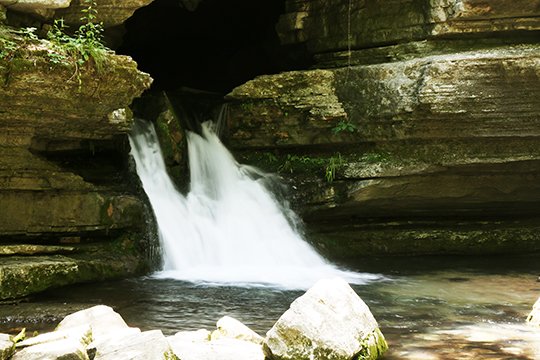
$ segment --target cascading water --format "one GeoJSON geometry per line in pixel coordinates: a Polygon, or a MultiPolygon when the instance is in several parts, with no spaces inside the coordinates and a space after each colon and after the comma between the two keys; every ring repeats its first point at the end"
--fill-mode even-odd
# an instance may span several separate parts
{"type": "Polygon", "coordinates": [[[156,216],[164,259],[163,269],[156,276],[195,282],[244,285],[268,285],[286,288],[308,288],[321,277],[342,276],[350,282],[359,283],[376,278],[372,275],[343,271],[328,263],[297,233],[286,216],[283,209],[263,183],[269,176],[251,167],[239,165],[221,142],[208,123],[202,125],[202,136],[188,131],[188,146],[191,182],[189,193],[185,196],[178,192],[167,173],[156,134],[152,123],[137,119],[129,139],[138,173],[156,216]]]}

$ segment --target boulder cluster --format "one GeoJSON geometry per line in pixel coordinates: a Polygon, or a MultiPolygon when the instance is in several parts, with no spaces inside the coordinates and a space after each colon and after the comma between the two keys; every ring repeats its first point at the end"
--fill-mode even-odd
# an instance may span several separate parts
{"type": "Polygon", "coordinates": [[[161,330],[142,330],[128,325],[120,315],[107,305],[98,305],[66,316],[54,331],[27,338],[23,334],[13,337],[6,335],[0,335],[0,359],[26,360],[37,359],[62,359],[84,360],[135,359],[148,360],[159,359],[204,360],[216,359],[227,360],[303,360],[330,360],[377,359],[386,351],[387,345],[375,319],[367,306],[348,284],[340,278],[322,279],[304,294],[293,302],[290,307],[267,333],[264,338],[236,319],[226,316],[219,319],[215,330],[180,331],[170,336],[165,336],[161,330]]]}

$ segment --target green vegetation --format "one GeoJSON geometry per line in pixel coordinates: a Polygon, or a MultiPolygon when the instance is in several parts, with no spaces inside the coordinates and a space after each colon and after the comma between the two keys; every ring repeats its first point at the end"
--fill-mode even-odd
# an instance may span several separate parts
{"type": "Polygon", "coordinates": [[[347,120],[340,120],[338,123],[332,130],[333,133],[338,134],[344,132],[353,133],[357,131],[357,126],[347,120]]]}
{"type": "Polygon", "coordinates": [[[82,82],[81,77],[80,68],[84,65],[92,62],[98,71],[102,71],[104,61],[109,50],[103,43],[103,33],[104,29],[102,23],[96,23],[97,13],[96,4],[96,0],[81,0],[86,7],[80,11],[83,13],[80,19],[83,23],[75,32],[73,36],[67,34],[67,27],[62,19],[55,20],[51,30],[47,34],[48,38],[54,46],[55,51],[48,54],[49,60],[53,64],[75,65],[75,70],[74,77],[76,78],[80,86],[82,82]]]}
{"type": "MultiPolygon", "coordinates": [[[[74,67],[74,71],[69,80],[75,79],[80,88],[82,84],[81,67],[94,65],[98,72],[103,70],[108,49],[103,43],[103,25],[96,22],[97,17],[96,0],[81,0],[84,7],[81,11],[81,19],[82,25],[70,36],[67,31],[67,27],[62,19],[55,20],[54,24],[48,32],[47,37],[53,47],[44,53],[46,58],[51,64],[74,67]]],[[[33,27],[22,28],[17,30],[1,27],[0,32],[0,60],[7,61],[8,75],[14,59],[24,59],[31,56],[30,45],[39,43],[39,38],[36,33],[37,29],[33,27]]]]}
{"type": "Polygon", "coordinates": [[[25,28],[22,28],[18,30],[9,30],[5,28],[0,29],[0,60],[10,61],[16,57],[22,57],[27,46],[38,41],[38,36],[34,33],[37,29],[34,27],[29,27],[25,28]]]}
{"type": "Polygon", "coordinates": [[[282,173],[318,173],[324,176],[327,182],[333,182],[336,177],[336,173],[340,166],[344,165],[344,160],[339,152],[331,156],[313,156],[289,154],[282,157],[270,152],[264,152],[256,154],[250,154],[246,162],[253,163],[267,171],[282,173]]]}

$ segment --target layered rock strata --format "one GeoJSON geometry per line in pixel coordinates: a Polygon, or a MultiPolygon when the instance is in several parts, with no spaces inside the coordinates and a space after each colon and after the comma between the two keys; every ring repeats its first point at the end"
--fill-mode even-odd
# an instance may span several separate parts
{"type": "MultiPolygon", "coordinates": [[[[44,19],[61,18],[68,24],[77,26],[81,24],[81,11],[87,8],[89,4],[82,0],[0,0],[0,5],[6,6],[10,10],[30,14],[44,19]]],[[[127,19],[139,8],[143,7],[151,3],[154,0],[131,0],[127,1],[101,0],[95,0],[95,4],[94,9],[97,10],[95,22],[103,23],[104,27],[109,27],[122,24],[127,19]]]]}
{"type": "Polygon", "coordinates": [[[537,36],[540,17],[538,2],[470,1],[389,1],[370,3],[362,1],[288,1],[288,13],[281,18],[278,28],[284,43],[303,43],[316,59],[319,68],[258,77],[230,92],[229,142],[245,160],[289,177],[295,189],[296,207],[301,211],[314,240],[321,250],[337,257],[354,257],[377,254],[422,254],[526,252],[540,250],[540,189],[538,185],[540,176],[540,47],[537,36]]]}
{"type": "Polygon", "coordinates": [[[101,71],[90,61],[82,65],[68,60],[60,61],[62,50],[45,40],[38,40],[8,27],[0,27],[0,40],[3,46],[0,61],[0,246],[0,299],[16,298],[51,287],[77,282],[125,276],[139,272],[146,266],[140,248],[144,235],[145,206],[142,201],[125,186],[126,134],[132,121],[129,106],[132,100],[150,86],[151,78],[146,74],[138,71],[135,63],[129,57],[106,53],[101,71]]]}

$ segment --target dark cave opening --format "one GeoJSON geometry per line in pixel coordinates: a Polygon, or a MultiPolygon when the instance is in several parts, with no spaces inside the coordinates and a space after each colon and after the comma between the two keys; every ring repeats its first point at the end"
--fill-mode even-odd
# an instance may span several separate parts
{"type": "Polygon", "coordinates": [[[117,49],[117,53],[129,55],[137,61],[140,69],[151,74],[154,79],[153,90],[175,90],[181,88],[192,88],[224,94],[233,88],[259,75],[308,67],[310,60],[302,48],[281,46],[275,27],[280,15],[285,12],[285,0],[203,0],[191,11],[186,8],[181,0],[156,0],[149,5],[138,10],[125,24],[126,32],[121,46],[117,49]]]}

